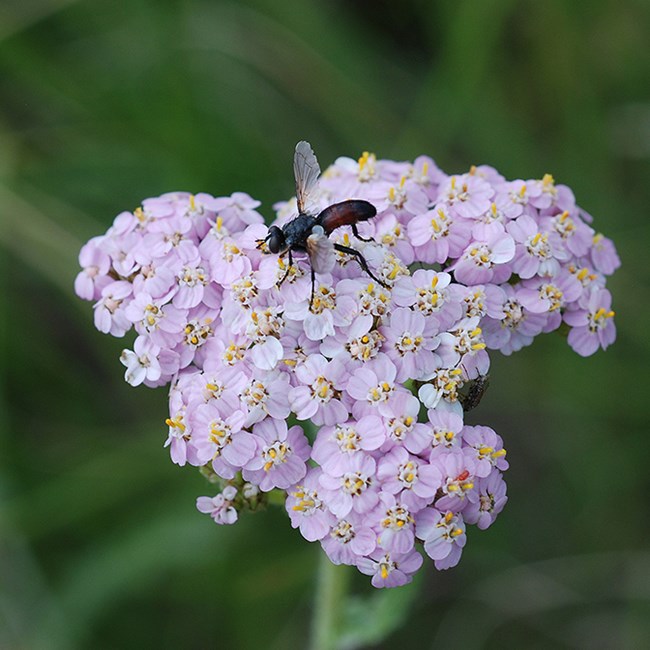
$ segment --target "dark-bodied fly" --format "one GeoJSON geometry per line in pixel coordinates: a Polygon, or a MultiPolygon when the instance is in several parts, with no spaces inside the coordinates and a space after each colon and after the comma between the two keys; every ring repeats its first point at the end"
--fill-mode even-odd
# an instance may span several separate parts
{"type": "Polygon", "coordinates": [[[335,250],[353,256],[368,275],[382,286],[387,285],[373,274],[361,252],[353,248],[332,242],[328,237],[335,229],[347,225],[351,226],[354,235],[362,241],[372,241],[360,237],[356,223],[370,219],[376,215],[376,208],[370,203],[364,200],[351,199],[331,205],[314,215],[309,208],[309,200],[317,184],[320,173],[320,168],[316,157],[309,143],[301,140],[296,146],[294,158],[294,169],[298,215],[282,227],[271,226],[265,239],[259,241],[259,245],[266,243],[271,253],[288,256],[288,267],[278,286],[285,280],[293,264],[292,252],[306,252],[310,260],[312,289],[310,307],[314,301],[315,273],[326,273],[332,270],[336,262],[335,250]]]}

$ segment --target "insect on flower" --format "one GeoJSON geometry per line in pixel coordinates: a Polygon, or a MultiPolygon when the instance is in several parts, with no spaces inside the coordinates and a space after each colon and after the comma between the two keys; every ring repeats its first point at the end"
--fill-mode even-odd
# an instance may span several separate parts
{"type": "Polygon", "coordinates": [[[459,396],[464,413],[471,410],[478,406],[489,385],[489,375],[485,375],[479,374],[475,379],[471,380],[468,391],[464,394],[459,396]]]}
{"type": "Polygon", "coordinates": [[[361,241],[373,241],[360,236],[356,223],[370,219],[376,215],[376,208],[370,203],[364,200],[349,199],[329,206],[316,215],[310,211],[309,202],[317,185],[321,170],[310,143],[301,140],[296,146],[294,157],[294,170],[298,215],[282,227],[271,226],[265,239],[258,241],[258,248],[265,243],[272,254],[288,255],[289,265],[278,286],[282,284],[288,275],[293,264],[293,252],[306,252],[310,260],[312,289],[311,294],[310,309],[314,298],[315,273],[328,273],[333,269],[336,262],[334,250],[353,256],[368,275],[382,286],[387,286],[371,272],[363,255],[356,249],[333,242],[328,237],[335,229],[349,224],[354,235],[361,241]]]}

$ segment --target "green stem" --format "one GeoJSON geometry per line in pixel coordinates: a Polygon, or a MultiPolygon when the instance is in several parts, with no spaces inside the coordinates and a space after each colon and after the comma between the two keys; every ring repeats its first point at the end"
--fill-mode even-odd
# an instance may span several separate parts
{"type": "Polygon", "coordinates": [[[324,552],[321,552],[318,571],[314,607],[312,618],[312,629],[311,650],[336,650],[342,622],[342,615],[348,583],[349,572],[345,566],[333,565],[324,552]]]}

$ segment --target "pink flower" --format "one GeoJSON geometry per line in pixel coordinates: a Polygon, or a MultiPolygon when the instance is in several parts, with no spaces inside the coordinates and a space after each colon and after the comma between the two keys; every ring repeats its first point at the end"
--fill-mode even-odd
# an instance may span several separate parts
{"type": "Polygon", "coordinates": [[[200,464],[211,462],[216,473],[226,479],[232,479],[238,471],[252,459],[257,450],[255,437],[242,429],[247,415],[241,410],[229,412],[219,406],[219,402],[213,401],[196,407],[189,416],[192,427],[192,442],[200,464]]]}
{"type": "Polygon", "coordinates": [[[428,419],[431,427],[427,429],[426,443],[421,449],[429,448],[431,458],[446,452],[460,449],[462,438],[461,432],[463,428],[463,420],[462,415],[448,411],[436,409],[428,409],[428,419]]]}
{"type": "Polygon", "coordinates": [[[372,576],[371,584],[377,588],[401,586],[412,582],[412,576],[422,565],[422,557],[415,549],[405,554],[393,553],[388,552],[383,554],[377,550],[369,556],[358,560],[357,567],[361,573],[372,576]]]}
{"type": "Polygon", "coordinates": [[[382,348],[385,338],[377,329],[368,329],[372,326],[373,318],[366,315],[360,315],[355,318],[347,328],[342,328],[333,336],[327,336],[320,346],[320,350],[323,355],[332,359],[337,357],[345,362],[347,368],[351,371],[377,356],[382,348]]]}
{"type": "Polygon", "coordinates": [[[87,300],[96,300],[100,297],[102,288],[111,281],[108,275],[111,263],[110,258],[100,247],[104,237],[94,237],[83,246],[79,254],[79,264],[84,268],[76,277],[74,286],[76,294],[81,298],[87,300]]]}
{"type": "Polygon", "coordinates": [[[210,265],[211,279],[225,287],[229,286],[236,280],[246,275],[251,272],[251,263],[248,257],[245,256],[235,239],[231,238],[225,238],[219,241],[215,251],[210,258],[210,265]]]}
{"type": "Polygon", "coordinates": [[[155,344],[162,348],[172,349],[182,340],[186,321],[187,311],[178,309],[163,299],[154,299],[146,293],[140,293],[130,303],[125,310],[125,315],[134,326],[138,333],[148,335],[155,344]]]}
{"type": "Polygon", "coordinates": [[[310,456],[310,448],[308,442],[300,426],[294,426],[289,429],[284,421],[268,418],[253,427],[253,434],[257,439],[257,450],[254,456],[246,465],[243,470],[244,479],[259,486],[262,491],[266,492],[275,488],[286,489],[298,482],[305,476],[307,469],[305,462],[310,456]]]}
{"type": "Polygon", "coordinates": [[[611,309],[611,294],[605,289],[593,291],[588,297],[582,298],[579,302],[580,307],[564,313],[564,320],[572,327],[568,336],[568,342],[572,349],[582,356],[590,356],[601,346],[604,350],[615,340],[616,330],[613,318],[615,314],[611,309]]]}
{"type": "Polygon", "coordinates": [[[310,309],[308,297],[297,303],[285,305],[285,318],[296,321],[302,321],[305,333],[310,340],[316,341],[321,340],[326,336],[335,334],[335,328],[347,325],[351,322],[356,313],[356,302],[349,296],[338,297],[332,286],[332,278],[327,274],[321,274],[321,283],[316,286],[314,299],[310,309]]]}
{"type": "Polygon", "coordinates": [[[112,334],[112,336],[121,337],[131,328],[131,321],[128,317],[128,309],[130,305],[132,292],[132,287],[130,283],[122,281],[117,281],[104,286],[101,292],[101,297],[94,307],[94,320],[95,326],[100,332],[112,334]]]}
{"type": "Polygon", "coordinates": [[[197,249],[197,255],[191,259],[186,260],[184,265],[177,274],[178,290],[173,299],[174,306],[184,309],[189,309],[197,306],[202,302],[206,288],[209,282],[209,274],[198,255],[197,249]]]}
{"type": "Polygon", "coordinates": [[[173,463],[184,466],[192,455],[192,450],[188,449],[191,438],[191,429],[185,419],[187,405],[183,402],[181,389],[176,390],[172,389],[170,392],[169,405],[170,416],[166,421],[168,428],[168,436],[163,447],[170,447],[171,457],[173,463]]]}
{"type": "Polygon", "coordinates": [[[377,509],[368,515],[365,520],[367,524],[372,524],[373,528],[378,533],[377,541],[380,548],[391,553],[403,554],[413,550],[415,538],[414,531],[414,520],[408,508],[391,494],[382,491],[377,509]]]}
{"type": "Polygon", "coordinates": [[[567,260],[567,255],[564,251],[559,238],[558,234],[541,231],[536,221],[528,215],[524,215],[508,224],[507,229],[516,242],[516,250],[512,265],[512,270],[524,279],[531,278],[536,274],[553,277],[558,273],[561,261],[567,260]]]}
{"type": "Polygon", "coordinates": [[[463,519],[470,524],[476,524],[479,529],[483,530],[489,527],[503,509],[508,499],[506,495],[506,484],[499,470],[492,470],[488,477],[479,479],[477,489],[468,494],[468,503],[463,512],[463,519]]]}
{"type": "Polygon", "coordinates": [[[484,341],[482,329],[478,326],[479,318],[474,317],[459,322],[452,331],[445,332],[439,335],[440,345],[437,351],[444,367],[453,368],[462,364],[467,374],[473,374],[474,368],[478,368],[479,374],[486,374],[489,367],[489,359],[485,351],[486,345],[484,341]]]}
{"type": "Polygon", "coordinates": [[[555,278],[536,278],[524,282],[518,293],[519,300],[524,307],[533,313],[558,312],[567,305],[577,300],[582,295],[582,287],[577,278],[566,271],[562,269],[555,278]]]}
{"type": "Polygon", "coordinates": [[[393,295],[396,304],[402,307],[412,307],[427,318],[427,322],[435,322],[439,330],[444,330],[460,318],[462,312],[460,302],[453,299],[453,288],[461,285],[450,285],[451,275],[447,273],[437,273],[431,270],[417,269],[412,276],[400,278],[395,285],[393,295]]]}
{"type": "Polygon", "coordinates": [[[577,257],[581,257],[586,255],[592,243],[592,239],[595,231],[580,220],[579,216],[575,215],[571,218],[569,210],[563,212],[553,217],[546,217],[541,220],[541,225],[550,231],[558,234],[562,241],[564,246],[568,252],[577,257]]]}
{"type": "Polygon", "coordinates": [[[375,482],[376,464],[374,459],[367,454],[359,453],[351,456],[343,457],[337,465],[328,467],[328,472],[321,475],[320,480],[321,485],[325,490],[323,497],[328,507],[337,517],[344,518],[353,510],[358,513],[363,514],[369,512],[377,503],[379,498],[375,482]]]}
{"type": "Polygon", "coordinates": [[[330,531],[336,520],[330,511],[326,507],[319,494],[320,490],[319,479],[322,471],[317,468],[311,468],[303,480],[288,490],[288,494],[286,502],[286,508],[293,528],[299,527],[302,536],[309,541],[315,541],[323,539],[330,531]]]}
{"type": "Polygon", "coordinates": [[[505,458],[506,454],[501,438],[489,427],[481,426],[465,426],[462,432],[463,444],[463,453],[472,461],[474,469],[474,475],[479,478],[484,478],[490,475],[495,467],[504,472],[509,466],[505,458]]]}
{"type": "Polygon", "coordinates": [[[417,422],[421,405],[420,401],[413,395],[407,392],[399,392],[393,397],[392,404],[394,416],[384,419],[384,423],[388,439],[385,447],[389,450],[396,445],[402,445],[412,453],[420,453],[426,445],[426,425],[417,422]]]}
{"type": "Polygon", "coordinates": [[[325,426],[320,429],[315,440],[311,457],[327,471],[338,471],[343,458],[357,453],[373,451],[381,447],[386,438],[383,424],[379,416],[369,415],[362,418],[357,422],[353,420],[334,426],[325,426]]]}
{"type": "Polygon", "coordinates": [[[160,364],[157,357],[161,349],[154,345],[146,338],[141,336],[137,338],[134,344],[134,351],[124,349],[119,359],[127,369],[125,373],[125,380],[133,386],[141,385],[146,379],[151,383],[155,383],[160,377],[162,373],[160,364]]]}
{"type": "Polygon", "coordinates": [[[288,398],[292,409],[300,420],[311,419],[317,424],[331,425],[345,421],[348,417],[348,410],[341,400],[343,389],[347,380],[346,368],[342,362],[337,359],[328,362],[322,355],[314,354],[309,357],[301,366],[296,369],[296,376],[301,383],[298,387],[290,389],[288,398]]]}
{"type": "Polygon", "coordinates": [[[461,514],[450,512],[441,512],[433,508],[428,508],[418,513],[416,519],[416,533],[418,538],[424,541],[424,550],[433,561],[437,569],[442,570],[453,567],[459,562],[462,550],[466,543],[465,525],[461,514]]]}
{"type": "Polygon", "coordinates": [[[466,284],[479,284],[491,282],[504,282],[510,275],[510,268],[505,264],[512,260],[515,253],[515,243],[511,236],[502,231],[489,230],[484,232],[480,240],[474,241],[467,246],[459,259],[450,269],[454,271],[454,275],[457,281],[466,284]]]}
{"type": "Polygon", "coordinates": [[[269,372],[255,369],[251,378],[242,389],[240,394],[242,402],[248,409],[248,414],[246,422],[246,427],[261,421],[268,416],[275,419],[282,420],[287,418],[291,410],[288,397],[289,385],[289,379],[285,373],[281,373],[277,370],[269,372]]]}
{"type": "Polygon", "coordinates": [[[347,383],[346,392],[354,400],[353,409],[354,418],[360,418],[364,415],[377,413],[385,417],[391,417],[395,414],[393,409],[392,400],[395,394],[395,380],[397,372],[396,367],[387,355],[382,353],[353,372],[347,383]]]}
{"type": "Polygon", "coordinates": [[[536,314],[529,311],[524,308],[519,298],[519,288],[508,285],[503,287],[505,300],[503,306],[504,318],[499,320],[485,317],[482,322],[482,328],[487,348],[498,349],[504,354],[509,355],[523,347],[531,344],[535,336],[542,332],[547,320],[546,314],[536,314]]]}
{"type": "Polygon", "coordinates": [[[605,237],[599,232],[592,238],[592,246],[590,252],[591,259],[595,268],[602,273],[606,275],[610,275],[621,266],[621,262],[613,242],[609,239],[605,237]]]}
{"type": "Polygon", "coordinates": [[[254,199],[247,194],[242,192],[235,192],[229,197],[224,197],[214,198],[204,194],[196,196],[202,198],[201,202],[207,209],[219,214],[227,228],[232,231],[238,231],[248,225],[258,223],[263,223],[263,217],[254,209],[260,205],[260,201],[254,199]]]}
{"type": "Polygon", "coordinates": [[[196,503],[197,510],[202,513],[209,514],[216,524],[234,524],[238,518],[238,514],[236,508],[232,505],[237,493],[237,489],[233,486],[229,485],[224,488],[223,492],[211,498],[206,496],[198,497],[196,503]]]}
{"type": "Polygon", "coordinates": [[[475,483],[474,476],[476,463],[472,458],[458,450],[432,456],[431,463],[440,470],[442,477],[442,484],[441,489],[443,496],[436,501],[436,507],[445,511],[450,510],[456,512],[462,511],[466,504],[466,497],[469,492],[475,489],[475,483]]]}
{"type": "Polygon", "coordinates": [[[450,176],[447,181],[441,184],[439,199],[450,205],[454,213],[460,217],[467,219],[472,219],[478,217],[489,209],[491,200],[495,192],[490,183],[471,173],[467,174],[450,176]]]}
{"type": "Polygon", "coordinates": [[[441,263],[450,258],[456,258],[469,243],[471,236],[471,224],[451,215],[451,210],[444,205],[438,205],[433,209],[415,217],[408,222],[408,236],[415,250],[415,256],[417,260],[428,263],[441,263]]]}
{"type": "Polygon", "coordinates": [[[432,502],[437,491],[442,485],[442,475],[438,467],[431,465],[415,456],[411,455],[403,447],[396,447],[381,459],[378,465],[377,476],[381,482],[382,491],[399,496],[400,501],[412,511],[418,511],[432,502]]]}
{"type": "Polygon", "coordinates": [[[438,356],[432,351],[438,347],[437,328],[437,323],[426,320],[422,314],[405,308],[398,308],[392,312],[389,323],[379,330],[385,339],[383,349],[387,355],[393,362],[397,368],[396,381],[402,382],[408,379],[419,379],[431,373],[440,363],[438,356]]]}
{"type": "Polygon", "coordinates": [[[364,557],[372,554],[376,547],[376,533],[368,526],[362,522],[362,517],[351,511],[346,517],[338,520],[331,528],[329,532],[321,541],[323,549],[334,564],[341,564],[354,565],[364,557]]]}

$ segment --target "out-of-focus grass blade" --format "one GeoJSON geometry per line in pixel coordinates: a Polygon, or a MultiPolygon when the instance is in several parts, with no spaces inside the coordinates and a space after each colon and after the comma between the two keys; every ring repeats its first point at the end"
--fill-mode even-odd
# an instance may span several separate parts
{"type": "Polygon", "coordinates": [[[56,221],[44,214],[37,208],[7,188],[0,185],[0,208],[2,215],[0,222],[0,243],[43,275],[48,281],[56,286],[65,294],[71,294],[71,266],[70,261],[75,259],[82,244],[80,240],[61,227],[56,221]]]}
{"type": "Polygon", "coordinates": [[[370,95],[367,88],[356,83],[322,56],[314,46],[270,17],[242,4],[221,3],[212,7],[204,6],[191,17],[193,47],[217,51],[244,62],[255,69],[262,76],[279,85],[297,104],[315,112],[334,129],[347,134],[350,139],[357,140],[361,134],[371,134],[398,127],[400,120],[387,104],[370,95]],[[361,113],[358,107],[365,107],[361,113]]]}
{"type": "Polygon", "coordinates": [[[488,647],[491,638],[506,627],[522,621],[539,630],[538,635],[551,643],[571,647],[589,648],[598,647],[643,647],[650,631],[650,553],[623,551],[615,553],[556,558],[538,563],[521,565],[501,572],[478,584],[453,605],[442,620],[430,648],[455,646],[473,650],[488,647]],[[607,625],[579,625],[581,607],[588,618],[588,612],[600,611],[600,619],[607,625]],[[630,606],[634,602],[644,604],[636,616],[630,616],[634,610],[630,606]],[[562,611],[572,612],[567,622],[562,619],[562,611]],[[552,624],[544,626],[544,620],[551,620],[552,624]],[[466,624],[469,619],[473,625],[466,624]]]}
{"type": "MultiPolygon", "coordinates": [[[[178,504],[167,502],[166,514],[147,520],[141,520],[129,531],[116,531],[115,535],[98,543],[71,564],[60,588],[59,603],[68,621],[67,632],[72,641],[70,647],[85,647],[85,640],[92,628],[95,618],[117,598],[122,599],[127,594],[152,586],[160,576],[169,571],[200,565],[218,550],[225,557],[229,549],[236,543],[237,531],[229,529],[229,534],[218,540],[218,533],[183,502],[178,504]]],[[[33,641],[37,644],[44,644],[46,640],[54,638],[58,629],[57,611],[36,612],[33,631],[33,641]]]]}
{"type": "MultiPolygon", "coordinates": [[[[90,458],[67,468],[59,468],[52,478],[41,482],[31,489],[24,491],[3,505],[9,519],[17,522],[22,530],[33,539],[38,539],[75,525],[90,515],[95,516],[123,501],[127,501],[142,490],[163,482],[169,470],[168,462],[143,462],[143,459],[158,460],[157,447],[153,436],[139,436],[130,441],[123,441],[113,449],[99,451],[90,458]],[[43,517],[44,512],[57,512],[57,517],[43,517]],[[92,499],[88,498],[89,491],[93,493],[92,499]],[[61,502],[65,504],[65,508],[60,507],[61,502]]],[[[119,440],[118,436],[106,432],[107,440],[119,440]]]]}
{"type": "Polygon", "coordinates": [[[0,9],[0,41],[1,41],[29,28],[41,20],[77,2],[79,0],[50,0],[46,1],[34,0],[30,0],[30,2],[9,2],[3,5],[0,9]],[[10,9],[9,5],[13,5],[10,9]]]}
{"type": "Polygon", "coordinates": [[[58,640],[58,647],[68,647],[69,640],[66,630],[66,620],[59,604],[52,591],[48,586],[36,559],[26,541],[16,529],[9,531],[8,523],[0,511],[0,528],[3,532],[0,542],[0,574],[1,578],[0,601],[0,648],[7,649],[30,648],[30,650],[45,650],[53,648],[52,639],[44,639],[30,646],[25,645],[32,632],[34,623],[34,612],[51,612],[53,623],[52,631],[58,640]]]}

